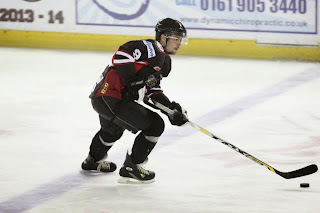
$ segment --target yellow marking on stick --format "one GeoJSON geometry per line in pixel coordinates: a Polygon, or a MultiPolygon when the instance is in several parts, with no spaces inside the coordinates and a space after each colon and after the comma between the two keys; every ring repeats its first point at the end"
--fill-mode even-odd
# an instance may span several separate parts
{"type": "Polygon", "coordinates": [[[269,170],[275,173],[275,171],[272,167],[261,161],[257,159],[250,155],[248,157],[253,160],[261,164],[262,165],[266,166],[269,170]]]}
{"type": "Polygon", "coordinates": [[[201,132],[205,133],[206,134],[210,134],[210,132],[205,129],[201,127],[199,127],[201,132]]]}

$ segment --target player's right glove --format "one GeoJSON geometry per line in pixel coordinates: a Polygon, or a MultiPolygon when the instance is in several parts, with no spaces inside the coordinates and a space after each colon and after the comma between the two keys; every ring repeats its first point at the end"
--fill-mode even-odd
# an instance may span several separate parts
{"type": "Polygon", "coordinates": [[[185,124],[188,120],[187,112],[177,103],[173,101],[169,106],[169,108],[173,110],[175,112],[171,115],[168,115],[170,123],[173,125],[181,126],[185,124]]]}
{"type": "Polygon", "coordinates": [[[142,100],[145,94],[145,83],[143,79],[139,77],[136,77],[127,82],[126,83],[127,86],[120,92],[122,92],[122,96],[124,99],[131,100],[142,100]]]}

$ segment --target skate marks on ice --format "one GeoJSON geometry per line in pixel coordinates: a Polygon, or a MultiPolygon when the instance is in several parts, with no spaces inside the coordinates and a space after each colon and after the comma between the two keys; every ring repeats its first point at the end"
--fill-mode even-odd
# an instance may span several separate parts
{"type": "Polygon", "coordinates": [[[8,136],[12,134],[11,131],[5,130],[1,130],[0,128],[0,136],[8,136]]]}
{"type": "MultiPolygon", "coordinates": [[[[314,80],[320,78],[320,69],[312,68],[297,74],[281,81],[281,82],[275,84],[260,90],[253,94],[240,99],[232,103],[207,113],[201,117],[194,119],[190,119],[194,122],[204,127],[215,124],[219,123],[227,119],[237,115],[267,101],[272,98],[276,97],[285,93],[297,87],[314,80]]],[[[170,132],[166,131],[164,137],[169,135],[171,139],[178,139],[182,137],[187,137],[196,132],[193,129],[192,131],[186,130],[182,130],[177,133],[174,130],[170,132]]],[[[166,146],[170,144],[170,140],[162,140],[162,142],[156,146],[161,149],[161,146],[166,146]]]]}
{"type": "Polygon", "coordinates": [[[85,172],[81,172],[80,175],[76,174],[63,176],[59,178],[34,188],[34,189],[30,190],[12,198],[4,202],[0,203],[0,212],[7,213],[13,213],[26,211],[45,202],[55,198],[77,187],[87,180],[94,178],[94,175],[90,175],[90,178],[85,172]]]}
{"type": "MultiPolygon", "coordinates": [[[[257,149],[256,152],[259,153],[264,153],[264,155],[275,153],[281,153],[281,156],[279,156],[279,159],[274,156],[266,160],[270,165],[289,166],[294,166],[298,165],[302,162],[311,164],[315,162],[309,160],[313,158],[320,157],[320,136],[310,136],[309,139],[298,144],[279,147],[280,148],[271,148],[257,149]],[[284,160],[283,156],[287,156],[288,160],[284,160]]],[[[219,161],[227,168],[233,168],[240,167],[248,165],[248,159],[244,158],[236,158],[234,153],[227,150],[225,151],[220,151],[217,153],[205,153],[200,155],[204,158],[208,158],[213,159],[219,161]]]]}
{"type": "Polygon", "coordinates": [[[264,151],[267,152],[280,152],[283,154],[282,155],[294,157],[307,157],[305,156],[312,157],[320,157],[320,135],[318,136],[310,136],[308,140],[303,142],[299,144],[292,145],[285,147],[277,148],[266,150],[264,151]],[[299,151],[298,153],[296,152],[299,151]]]}
{"type": "Polygon", "coordinates": [[[221,107],[221,108],[205,114],[205,115],[195,120],[195,123],[201,123],[202,126],[205,126],[218,123],[226,119],[236,115],[244,111],[246,111],[273,98],[283,94],[297,87],[314,80],[318,79],[320,76],[320,69],[312,68],[305,71],[283,80],[280,82],[260,90],[253,94],[243,98],[228,105],[221,107]]]}
{"type": "MultiPolygon", "coordinates": [[[[199,118],[194,120],[195,122],[205,126],[216,124],[224,120],[243,112],[251,109],[259,104],[261,104],[267,100],[282,94],[305,83],[307,83],[320,77],[320,70],[316,69],[310,69],[305,71],[284,80],[276,84],[261,90],[252,95],[243,98],[230,104],[208,113],[199,118]]],[[[72,174],[64,176],[41,185],[1,203],[0,204],[0,210],[3,212],[20,212],[28,210],[57,197],[79,186],[89,180],[93,181],[94,175],[89,175],[80,171],[80,173],[72,174]]],[[[174,130],[168,130],[165,137],[170,136],[171,141],[173,136],[178,138],[176,139],[181,139],[183,137],[187,137],[196,132],[197,131],[186,131],[177,135],[174,130]]],[[[170,140],[163,139],[161,143],[160,142],[157,148],[164,147],[170,145],[170,140]]]]}

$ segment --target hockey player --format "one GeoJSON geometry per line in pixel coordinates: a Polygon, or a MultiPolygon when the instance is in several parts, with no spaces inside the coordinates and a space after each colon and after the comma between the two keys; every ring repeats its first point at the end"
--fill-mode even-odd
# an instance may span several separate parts
{"type": "Polygon", "coordinates": [[[163,119],[155,112],[138,103],[146,96],[147,96],[159,102],[176,112],[168,117],[172,125],[180,126],[186,123],[188,119],[186,113],[178,103],[169,100],[160,88],[161,79],[168,76],[171,70],[171,59],[169,54],[176,54],[182,44],[187,44],[187,33],[185,28],[181,22],[170,18],[161,19],[155,26],[156,36],[156,40],[140,40],[130,41],[120,46],[112,58],[112,64],[104,70],[90,96],[94,110],[99,114],[101,128],[93,138],[90,147],[89,155],[82,164],[82,170],[91,170],[101,172],[112,172],[116,170],[116,164],[112,162],[106,161],[107,153],[116,141],[120,139],[125,129],[130,131],[135,134],[140,131],[136,137],[132,149],[128,151],[126,158],[119,172],[120,176],[119,183],[136,182],[153,182],[156,174],[152,171],[144,169],[141,164],[147,161],[147,157],[155,146],[165,127],[163,119]]]}

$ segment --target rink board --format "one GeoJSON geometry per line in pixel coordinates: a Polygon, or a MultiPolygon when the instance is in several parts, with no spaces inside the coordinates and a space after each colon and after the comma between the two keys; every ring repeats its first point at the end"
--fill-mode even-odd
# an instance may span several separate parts
{"type": "MultiPolygon", "coordinates": [[[[190,38],[188,46],[182,46],[178,53],[182,55],[197,55],[223,57],[248,58],[271,59],[283,59],[309,61],[320,61],[320,44],[317,46],[305,46],[277,45],[269,45],[258,44],[253,40],[236,40],[214,39],[202,39],[190,38]]],[[[139,36],[109,35],[99,34],[71,33],[30,31],[8,30],[0,30],[0,46],[26,47],[39,48],[62,49],[87,50],[110,51],[115,51],[118,47],[120,45],[130,40],[134,40],[151,38],[153,37],[139,36]]]]}

